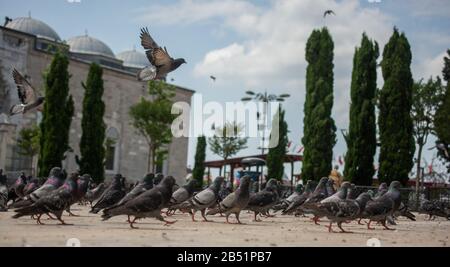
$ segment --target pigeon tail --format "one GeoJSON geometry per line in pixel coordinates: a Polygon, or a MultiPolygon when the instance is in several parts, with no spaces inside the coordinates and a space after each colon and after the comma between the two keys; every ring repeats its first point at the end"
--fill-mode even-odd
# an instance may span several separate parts
{"type": "Polygon", "coordinates": [[[21,200],[11,204],[9,207],[9,208],[13,209],[17,209],[29,206],[33,204],[34,202],[30,199],[24,199],[22,200],[21,200]]]}
{"type": "Polygon", "coordinates": [[[103,221],[105,221],[115,216],[121,215],[125,214],[125,210],[122,205],[117,207],[114,207],[106,209],[103,210],[103,213],[101,217],[102,217],[103,221]]]}
{"type": "Polygon", "coordinates": [[[21,208],[15,211],[16,213],[12,218],[16,219],[21,217],[26,216],[33,215],[41,213],[41,211],[34,206],[28,206],[21,208]]]}
{"type": "Polygon", "coordinates": [[[24,113],[25,107],[25,105],[21,104],[16,104],[18,105],[13,105],[10,109],[9,116],[13,116],[15,115],[24,113]]]}

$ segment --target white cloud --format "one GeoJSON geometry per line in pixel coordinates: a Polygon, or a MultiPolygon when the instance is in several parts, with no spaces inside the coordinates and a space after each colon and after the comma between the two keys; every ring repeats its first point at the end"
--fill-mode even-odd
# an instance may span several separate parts
{"type": "Polygon", "coordinates": [[[432,76],[433,77],[440,76],[442,79],[442,70],[444,65],[444,61],[443,58],[447,55],[446,52],[442,52],[436,56],[428,58],[425,59],[418,64],[417,68],[413,68],[414,79],[418,79],[423,78],[426,80],[432,76]]]}

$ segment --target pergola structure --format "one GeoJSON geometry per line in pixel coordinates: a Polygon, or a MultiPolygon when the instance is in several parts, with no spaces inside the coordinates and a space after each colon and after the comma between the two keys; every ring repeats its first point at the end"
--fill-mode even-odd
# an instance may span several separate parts
{"type": "MultiPolygon", "coordinates": [[[[242,160],[248,158],[257,158],[261,159],[266,160],[268,154],[260,155],[247,156],[243,157],[237,157],[224,160],[207,161],[204,164],[207,169],[208,177],[210,177],[210,172],[211,168],[215,168],[220,170],[221,173],[223,167],[229,165],[230,167],[230,181],[234,183],[234,170],[237,168],[244,168],[245,170],[246,165],[242,164],[242,160]]],[[[294,162],[301,162],[304,156],[298,155],[286,154],[283,160],[284,163],[291,163],[291,185],[293,185],[294,177],[299,175],[294,175],[294,162]]]]}

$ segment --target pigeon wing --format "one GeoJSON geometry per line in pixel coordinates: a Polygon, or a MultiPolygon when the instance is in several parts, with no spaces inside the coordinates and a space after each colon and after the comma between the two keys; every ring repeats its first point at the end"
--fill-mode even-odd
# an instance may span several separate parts
{"type": "Polygon", "coordinates": [[[141,28],[141,34],[140,36],[141,40],[141,44],[146,51],[147,58],[148,58],[151,64],[157,67],[159,67],[170,64],[172,60],[171,59],[166,50],[160,47],[159,46],[154,40],[151,36],[147,28],[143,28],[142,30],[141,28]]]}
{"type": "Polygon", "coordinates": [[[13,71],[13,78],[18,90],[18,94],[19,98],[22,103],[23,104],[27,104],[32,103],[36,101],[38,96],[35,90],[31,85],[20,73],[20,72],[15,69],[13,71]]]}

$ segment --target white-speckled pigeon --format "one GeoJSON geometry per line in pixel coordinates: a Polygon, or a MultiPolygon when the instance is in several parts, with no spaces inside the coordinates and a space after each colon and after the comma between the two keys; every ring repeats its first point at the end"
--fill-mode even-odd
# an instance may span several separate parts
{"type": "Polygon", "coordinates": [[[195,213],[200,210],[204,221],[207,221],[205,214],[205,210],[215,205],[218,198],[218,193],[225,178],[220,176],[215,178],[212,184],[207,188],[194,195],[190,200],[184,202],[179,205],[179,209],[183,211],[189,211],[192,217],[192,221],[196,221],[195,218],[195,213]]]}
{"type": "Polygon", "coordinates": [[[247,175],[241,178],[239,187],[232,193],[227,196],[223,201],[221,201],[217,207],[208,211],[206,215],[214,215],[220,212],[225,214],[226,219],[226,223],[230,223],[229,218],[230,214],[235,214],[238,224],[242,224],[239,219],[239,215],[242,209],[246,208],[249,202],[250,196],[250,176],[247,175]]]}
{"type": "Polygon", "coordinates": [[[106,189],[102,195],[96,203],[92,208],[90,212],[91,213],[97,213],[101,210],[112,206],[119,202],[125,195],[124,181],[123,178],[121,174],[116,174],[114,177],[112,182],[110,186],[106,189]]]}
{"type": "Polygon", "coordinates": [[[137,219],[153,217],[166,223],[165,225],[174,223],[175,221],[166,221],[161,214],[161,210],[168,206],[172,192],[172,188],[175,184],[175,179],[171,176],[167,176],[156,186],[149,190],[130,200],[124,204],[117,207],[105,210],[102,216],[103,220],[107,220],[112,217],[120,215],[135,216],[134,220],[129,222],[131,228],[137,228],[133,225],[137,219]]]}
{"type": "Polygon", "coordinates": [[[77,184],[78,174],[74,173],[68,178],[66,180],[62,186],[40,198],[32,204],[28,206],[20,208],[14,211],[17,213],[12,218],[19,218],[23,216],[31,215],[32,216],[37,215],[37,220],[36,218],[38,224],[44,224],[39,220],[43,214],[47,214],[51,213],[55,215],[58,220],[64,225],[66,224],[61,217],[64,211],[73,204],[73,200],[76,198],[77,184]]]}

